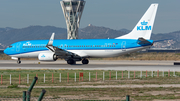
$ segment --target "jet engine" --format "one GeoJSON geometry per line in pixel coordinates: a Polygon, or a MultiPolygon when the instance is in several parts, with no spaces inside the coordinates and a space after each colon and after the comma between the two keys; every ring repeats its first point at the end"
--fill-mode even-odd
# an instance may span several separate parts
{"type": "Polygon", "coordinates": [[[38,59],[41,61],[56,61],[57,60],[57,56],[53,53],[41,53],[38,55],[38,59]]]}

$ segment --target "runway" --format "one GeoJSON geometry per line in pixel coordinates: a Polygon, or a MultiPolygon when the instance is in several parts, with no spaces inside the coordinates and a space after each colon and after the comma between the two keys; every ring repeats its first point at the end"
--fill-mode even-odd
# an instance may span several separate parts
{"type": "Polygon", "coordinates": [[[81,62],[77,62],[77,64],[75,65],[69,65],[65,62],[67,61],[59,60],[55,62],[41,62],[37,60],[22,60],[22,62],[21,64],[17,64],[16,61],[12,60],[0,60],[0,69],[74,69],[93,70],[130,70],[135,71],[133,70],[140,71],[146,71],[144,70],[153,71],[151,70],[155,71],[160,70],[167,71],[169,70],[174,71],[180,71],[180,66],[174,65],[174,62],[176,61],[133,61],[115,60],[90,60],[90,63],[87,65],[82,65],[81,62]]]}

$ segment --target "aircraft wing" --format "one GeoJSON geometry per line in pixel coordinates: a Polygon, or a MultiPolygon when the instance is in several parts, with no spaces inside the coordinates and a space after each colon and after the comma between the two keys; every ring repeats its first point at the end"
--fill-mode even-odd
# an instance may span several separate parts
{"type": "Polygon", "coordinates": [[[63,49],[53,46],[54,37],[54,33],[53,33],[47,45],[46,46],[49,50],[55,53],[55,56],[56,54],[59,58],[63,58],[66,59],[70,57],[75,58],[82,58],[80,56],[76,54],[63,49]]]}
{"type": "Polygon", "coordinates": [[[56,55],[61,56],[75,56],[75,54],[66,50],[56,47],[54,47],[55,53],[56,55]]]}

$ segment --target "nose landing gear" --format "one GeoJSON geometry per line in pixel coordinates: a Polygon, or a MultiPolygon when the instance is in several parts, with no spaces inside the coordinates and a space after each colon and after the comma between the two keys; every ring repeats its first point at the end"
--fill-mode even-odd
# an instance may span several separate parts
{"type": "Polygon", "coordinates": [[[17,64],[21,64],[20,58],[18,58],[17,63],[17,64]]]}

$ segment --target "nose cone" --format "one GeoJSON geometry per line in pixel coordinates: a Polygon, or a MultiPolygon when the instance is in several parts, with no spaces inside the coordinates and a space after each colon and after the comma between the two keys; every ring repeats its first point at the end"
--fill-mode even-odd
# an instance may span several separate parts
{"type": "Polygon", "coordinates": [[[8,54],[8,49],[7,47],[4,51],[5,54],[8,54]]]}

